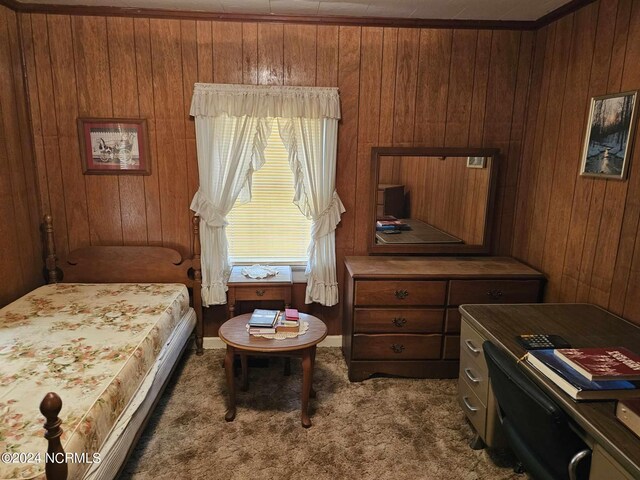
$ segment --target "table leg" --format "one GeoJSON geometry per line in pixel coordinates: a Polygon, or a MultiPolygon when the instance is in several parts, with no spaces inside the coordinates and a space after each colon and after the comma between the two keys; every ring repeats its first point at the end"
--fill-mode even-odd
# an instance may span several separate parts
{"type": "Polygon", "coordinates": [[[311,387],[313,374],[312,363],[312,348],[303,349],[302,356],[303,383],[302,390],[301,423],[304,428],[309,428],[312,424],[308,414],[308,407],[311,387]]]}
{"type": "Polygon", "coordinates": [[[247,391],[248,389],[248,357],[245,353],[240,355],[241,363],[241,377],[242,381],[241,388],[242,391],[247,391]]]}
{"type": "Polygon", "coordinates": [[[233,363],[234,359],[234,348],[228,345],[227,348],[225,358],[225,370],[227,382],[229,401],[227,411],[225,415],[225,420],[229,422],[234,420],[236,412],[235,387],[233,363]]]}
{"type": "Polygon", "coordinates": [[[235,302],[229,302],[228,305],[228,318],[231,319],[235,317],[235,302]]]}
{"type": "MultiPolygon", "coordinates": [[[[311,359],[311,367],[312,375],[315,370],[315,362],[316,350],[316,346],[312,346],[311,359]]],[[[313,386],[313,381],[310,388],[310,398],[314,398],[314,400],[317,396],[317,394],[313,386]]]]}

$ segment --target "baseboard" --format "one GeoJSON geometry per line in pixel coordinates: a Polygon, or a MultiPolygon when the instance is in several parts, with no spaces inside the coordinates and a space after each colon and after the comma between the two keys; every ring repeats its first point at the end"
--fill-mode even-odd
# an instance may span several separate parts
{"type": "MultiPolygon", "coordinates": [[[[221,349],[227,346],[221,341],[219,337],[204,337],[203,342],[203,349],[221,349]]],[[[317,347],[342,347],[342,335],[332,335],[326,337],[317,347]]]]}

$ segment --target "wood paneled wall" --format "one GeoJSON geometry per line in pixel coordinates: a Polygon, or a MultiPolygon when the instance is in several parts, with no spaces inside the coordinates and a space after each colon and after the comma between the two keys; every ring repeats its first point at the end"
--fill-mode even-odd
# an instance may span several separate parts
{"type": "MultiPolygon", "coordinates": [[[[502,150],[495,225],[496,253],[510,253],[516,191],[535,32],[476,30],[425,29],[222,22],[114,17],[20,14],[40,187],[45,211],[51,211],[58,227],[56,241],[61,251],[89,244],[165,244],[189,253],[189,203],[198,185],[194,124],[188,113],[194,82],[336,86],[340,89],[342,116],[339,129],[337,189],[347,210],[337,231],[338,275],[342,282],[344,255],[366,254],[371,146],[493,146],[502,150]],[[79,116],[137,116],[149,119],[153,174],[147,177],[82,176],[75,119],[79,116]]],[[[312,307],[311,311],[325,320],[332,335],[340,332],[341,304],[331,308],[312,307]]]]}
{"type": "Polygon", "coordinates": [[[36,179],[27,111],[16,13],[0,5],[0,308],[44,282],[41,271],[43,265],[39,231],[39,202],[37,196],[36,179]]]}
{"type": "Polygon", "coordinates": [[[513,255],[542,270],[549,278],[545,300],[553,302],[593,302],[640,324],[640,246],[638,226],[640,215],[640,129],[636,130],[628,180],[623,182],[582,177],[578,176],[591,96],[640,89],[640,2],[629,0],[600,0],[540,30],[536,40],[530,102],[526,123],[526,134],[517,197],[516,221],[513,242],[513,255]]]}

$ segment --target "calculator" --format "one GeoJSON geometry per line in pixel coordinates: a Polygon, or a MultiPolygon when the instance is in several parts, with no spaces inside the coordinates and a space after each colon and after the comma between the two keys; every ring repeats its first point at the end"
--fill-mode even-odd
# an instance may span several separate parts
{"type": "Polygon", "coordinates": [[[525,334],[516,336],[517,342],[527,350],[551,349],[564,348],[570,348],[571,346],[565,339],[558,335],[536,334],[525,334]]]}

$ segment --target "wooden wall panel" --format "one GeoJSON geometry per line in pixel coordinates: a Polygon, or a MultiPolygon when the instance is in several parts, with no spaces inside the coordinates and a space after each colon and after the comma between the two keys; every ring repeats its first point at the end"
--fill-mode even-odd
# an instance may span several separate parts
{"type": "Polygon", "coordinates": [[[40,222],[40,203],[34,165],[34,157],[31,140],[31,133],[26,112],[26,100],[27,96],[24,83],[17,14],[0,5],[0,171],[0,262],[0,308],[42,283],[42,251],[38,227],[40,222]]]}
{"type": "Polygon", "coordinates": [[[593,96],[640,89],[640,5],[630,0],[600,0],[546,27],[546,47],[541,44],[542,36],[538,38],[532,75],[532,85],[527,116],[525,147],[518,186],[513,248],[513,255],[546,273],[548,277],[546,300],[557,302],[588,302],[597,304],[640,324],[640,243],[638,237],[640,170],[635,168],[640,160],[639,135],[637,130],[629,178],[624,182],[578,177],[590,100],[593,96]],[[546,48],[545,56],[540,56],[541,48],[546,48]],[[540,90],[534,87],[541,82],[540,90]]]}
{"type": "MultiPolygon", "coordinates": [[[[338,136],[337,188],[347,210],[336,233],[339,278],[342,282],[342,260],[346,255],[366,254],[371,147],[376,145],[483,146],[503,148],[504,171],[500,195],[502,206],[495,215],[507,215],[504,229],[513,224],[513,212],[505,207],[515,203],[515,182],[523,134],[522,128],[535,34],[485,30],[440,30],[370,27],[230,22],[24,14],[20,14],[37,167],[43,209],[52,212],[58,229],[57,240],[62,251],[86,244],[117,243],[150,243],[177,247],[185,254],[190,253],[189,204],[198,184],[194,123],[188,114],[193,82],[334,86],[339,88],[342,112],[338,136]],[[74,121],[77,115],[126,116],[147,118],[153,173],[146,177],[82,176],[74,121]]],[[[327,322],[332,335],[340,331],[341,305],[329,309],[313,306],[308,308],[327,322]]],[[[464,180],[462,171],[454,177],[439,179],[452,191],[475,190],[474,180],[464,180]]],[[[469,208],[461,222],[477,220],[469,208]]],[[[511,244],[508,230],[499,244],[511,244]]]]}

